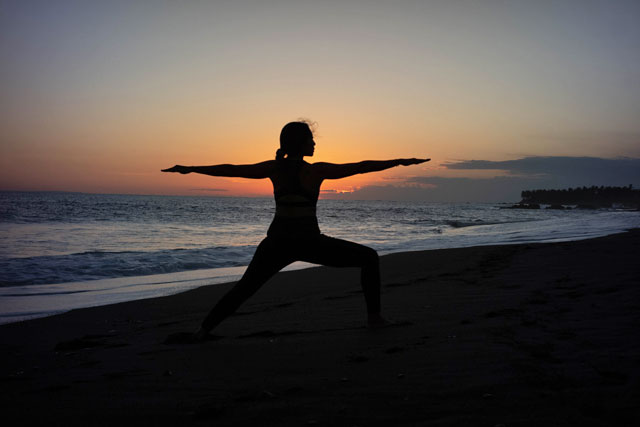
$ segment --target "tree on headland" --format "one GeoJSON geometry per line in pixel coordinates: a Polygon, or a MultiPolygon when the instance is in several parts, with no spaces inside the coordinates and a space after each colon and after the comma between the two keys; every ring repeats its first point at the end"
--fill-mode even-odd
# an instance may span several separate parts
{"type": "Polygon", "coordinates": [[[522,199],[521,204],[574,205],[596,207],[610,207],[617,204],[627,207],[640,207],[640,190],[633,189],[631,185],[624,187],[606,187],[604,186],[580,187],[556,190],[547,190],[543,189],[522,191],[521,195],[522,199]]]}

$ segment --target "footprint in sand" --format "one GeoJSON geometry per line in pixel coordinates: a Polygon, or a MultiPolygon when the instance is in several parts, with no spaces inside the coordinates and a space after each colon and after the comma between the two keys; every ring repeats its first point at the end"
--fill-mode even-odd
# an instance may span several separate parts
{"type": "Polygon", "coordinates": [[[195,344],[203,342],[213,341],[221,339],[222,337],[210,334],[209,334],[202,340],[195,338],[195,334],[191,332],[179,332],[168,335],[163,344],[170,345],[176,345],[195,344]]]}
{"type": "Polygon", "coordinates": [[[102,348],[112,348],[128,346],[128,343],[120,342],[109,342],[108,339],[116,336],[112,335],[101,335],[86,335],[80,338],[76,338],[68,341],[64,341],[59,343],[54,347],[54,351],[58,352],[63,351],[70,351],[101,347],[102,348]]]}

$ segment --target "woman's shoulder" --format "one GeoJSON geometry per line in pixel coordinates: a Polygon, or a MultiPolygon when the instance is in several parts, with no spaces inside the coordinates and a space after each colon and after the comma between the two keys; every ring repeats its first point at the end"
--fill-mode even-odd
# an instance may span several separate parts
{"type": "Polygon", "coordinates": [[[310,169],[314,172],[320,174],[322,174],[329,170],[336,167],[336,164],[327,162],[318,162],[314,163],[308,164],[310,169]]]}
{"type": "Polygon", "coordinates": [[[317,162],[315,163],[308,163],[308,164],[311,168],[320,170],[325,168],[335,166],[335,164],[326,162],[317,162]]]}

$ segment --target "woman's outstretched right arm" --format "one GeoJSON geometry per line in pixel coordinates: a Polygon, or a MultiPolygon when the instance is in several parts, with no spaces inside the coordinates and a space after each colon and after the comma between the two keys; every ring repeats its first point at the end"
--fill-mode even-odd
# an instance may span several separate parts
{"type": "Polygon", "coordinates": [[[420,159],[412,158],[410,159],[400,159],[376,161],[377,160],[369,160],[356,163],[343,164],[323,163],[315,163],[313,167],[323,179],[338,179],[358,174],[380,171],[397,166],[406,166],[424,163],[431,159],[420,159]]]}
{"type": "Polygon", "coordinates": [[[188,166],[176,165],[170,168],[162,170],[162,172],[177,172],[182,174],[197,173],[213,176],[232,177],[238,177],[256,179],[268,178],[273,172],[275,165],[275,161],[271,160],[255,164],[245,165],[238,165],[226,164],[207,166],[188,166]]]}

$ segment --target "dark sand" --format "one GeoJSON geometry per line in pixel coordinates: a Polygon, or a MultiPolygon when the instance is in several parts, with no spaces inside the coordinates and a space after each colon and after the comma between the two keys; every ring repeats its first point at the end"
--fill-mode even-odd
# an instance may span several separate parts
{"type": "Polygon", "coordinates": [[[483,247],[403,253],[382,257],[383,305],[388,316],[406,324],[375,331],[363,328],[365,310],[356,270],[320,268],[281,273],[215,331],[219,339],[195,345],[164,344],[167,335],[194,330],[204,315],[229,285],[209,286],[174,296],[73,311],[62,315],[0,327],[2,407],[2,420],[19,419],[21,424],[66,425],[256,425],[390,426],[401,425],[457,426],[640,426],[640,229],[622,234],[579,242],[483,247]]]}

